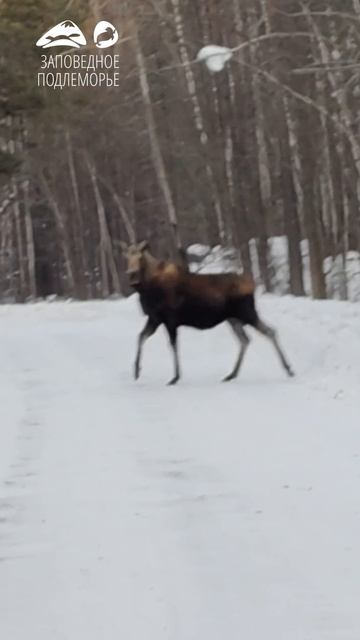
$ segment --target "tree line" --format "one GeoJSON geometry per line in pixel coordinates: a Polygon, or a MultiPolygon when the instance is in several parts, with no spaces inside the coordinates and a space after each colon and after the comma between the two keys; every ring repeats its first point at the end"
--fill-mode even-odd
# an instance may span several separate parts
{"type": "Polygon", "coordinates": [[[128,293],[120,242],[147,238],[158,255],[175,258],[180,248],[195,243],[235,248],[241,268],[252,271],[250,240],[255,239],[262,283],[269,292],[272,286],[268,239],[279,234],[287,238],[290,279],[289,288],[294,295],[304,295],[304,271],[300,241],[308,242],[312,296],[327,298],[324,258],[341,260],[341,296],[348,298],[347,256],[350,250],[360,251],[360,144],[359,140],[360,0],[134,0],[130,2],[70,0],[0,0],[0,300],[22,301],[52,294],[83,299],[128,293]],[[34,44],[49,27],[68,18],[80,26],[87,37],[86,54],[104,55],[110,52],[119,56],[119,86],[49,88],[36,85],[42,52],[34,44]],[[230,47],[234,54],[221,72],[212,74],[196,57],[201,47],[212,44],[230,47]],[[91,34],[98,20],[109,20],[121,34],[114,48],[101,51],[91,44],[91,34]]]}

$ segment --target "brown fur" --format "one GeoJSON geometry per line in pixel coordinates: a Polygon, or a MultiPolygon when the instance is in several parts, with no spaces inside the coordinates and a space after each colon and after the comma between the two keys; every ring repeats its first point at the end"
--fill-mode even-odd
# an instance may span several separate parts
{"type": "Polygon", "coordinates": [[[212,274],[208,275],[191,273],[178,265],[168,262],[158,262],[153,259],[149,261],[150,255],[147,251],[143,256],[147,266],[146,273],[146,280],[156,282],[167,289],[170,287],[184,286],[194,293],[205,296],[217,295],[238,295],[243,296],[255,294],[255,283],[251,275],[247,274],[225,273],[227,274],[212,274]]]}
{"type": "Polygon", "coordinates": [[[201,329],[208,329],[227,321],[241,344],[241,348],[234,369],[225,380],[230,380],[237,377],[249,340],[243,326],[250,325],[269,338],[273,343],[284,367],[290,376],[292,371],[279,345],[274,330],[259,319],[254,301],[255,283],[250,274],[225,273],[221,274],[196,274],[189,272],[187,266],[158,260],[152,256],[144,243],[133,245],[126,250],[130,283],[139,294],[141,306],[148,317],[148,321],[140,335],[135,366],[135,378],[139,377],[142,348],[144,341],[152,335],[162,323],[167,329],[174,354],[175,376],[171,382],[173,384],[179,380],[180,372],[177,345],[177,329],[183,325],[201,329]]]}
{"type": "Polygon", "coordinates": [[[239,277],[239,291],[240,295],[251,295],[255,293],[255,283],[252,277],[248,274],[244,274],[240,276],[239,277]]]}

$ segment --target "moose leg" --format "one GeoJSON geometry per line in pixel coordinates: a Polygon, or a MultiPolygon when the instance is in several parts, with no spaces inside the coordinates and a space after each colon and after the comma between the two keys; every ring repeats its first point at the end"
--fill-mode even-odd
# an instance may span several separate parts
{"type": "Polygon", "coordinates": [[[275,348],[281,362],[288,375],[292,377],[295,375],[280,346],[277,336],[276,331],[271,327],[270,327],[260,320],[259,319],[255,327],[260,333],[269,338],[269,339],[273,344],[275,348]]]}
{"type": "Polygon", "coordinates": [[[147,339],[153,335],[157,329],[159,325],[159,323],[153,319],[149,318],[148,319],[145,326],[139,335],[137,351],[134,370],[134,376],[136,381],[140,377],[142,350],[143,346],[147,339]]]}
{"type": "Polygon", "coordinates": [[[177,336],[177,328],[172,326],[166,326],[169,336],[169,338],[173,353],[174,357],[174,377],[169,381],[168,385],[175,385],[180,378],[180,371],[178,351],[177,336]]]}
{"type": "Polygon", "coordinates": [[[227,382],[232,380],[236,378],[238,374],[245,355],[245,353],[249,345],[250,340],[245,331],[240,321],[235,319],[230,319],[229,323],[236,336],[240,342],[241,345],[239,354],[234,367],[230,374],[223,379],[223,382],[227,382]]]}

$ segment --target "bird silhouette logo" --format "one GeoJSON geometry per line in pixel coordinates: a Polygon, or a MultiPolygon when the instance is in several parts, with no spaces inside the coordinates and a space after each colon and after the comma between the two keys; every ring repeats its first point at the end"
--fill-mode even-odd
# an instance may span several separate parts
{"type": "Polygon", "coordinates": [[[73,21],[69,20],[65,20],[50,29],[36,42],[36,46],[45,49],[53,47],[62,47],[64,46],[74,48],[79,48],[86,45],[86,39],[83,33],[73,21]]]}
{"type": "Polygon", "coordinates": [[[109,22],[105,21],[100,21],[96,26],[94,30],[94,42],[97,48],[106,48],[114,46],[119,39],[119,35],[117,30],[114,25],[109,22]]]}

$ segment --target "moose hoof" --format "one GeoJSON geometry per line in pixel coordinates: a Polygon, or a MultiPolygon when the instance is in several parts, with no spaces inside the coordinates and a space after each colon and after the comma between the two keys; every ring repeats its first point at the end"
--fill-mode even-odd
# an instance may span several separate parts
{"type": "Polygon", "coordinates": [[[295,373],[290,367],[287,369],[287,373],[289,377],[295,377],[295,373]]]}
{"type": "Polygon", "coordinates": [[[229,382],[235,379],[236,377],[235,375],[231,373],[232,374],[227,375],[226,377],[222,379],[222,382],[229,382]]]}
{"type": "Polygon", "coordinates": [[[140,375],[140,369],[139,367],[135,367],[134,374],[134,378],[136,382],[139,379],[140,375]]]}
{"type": "Polygon", "coordinates": [[[167,383],[167,386],[172,386],[176,385],[179,380],[179,378],[180,377],[176,376],[167,383]]]}

